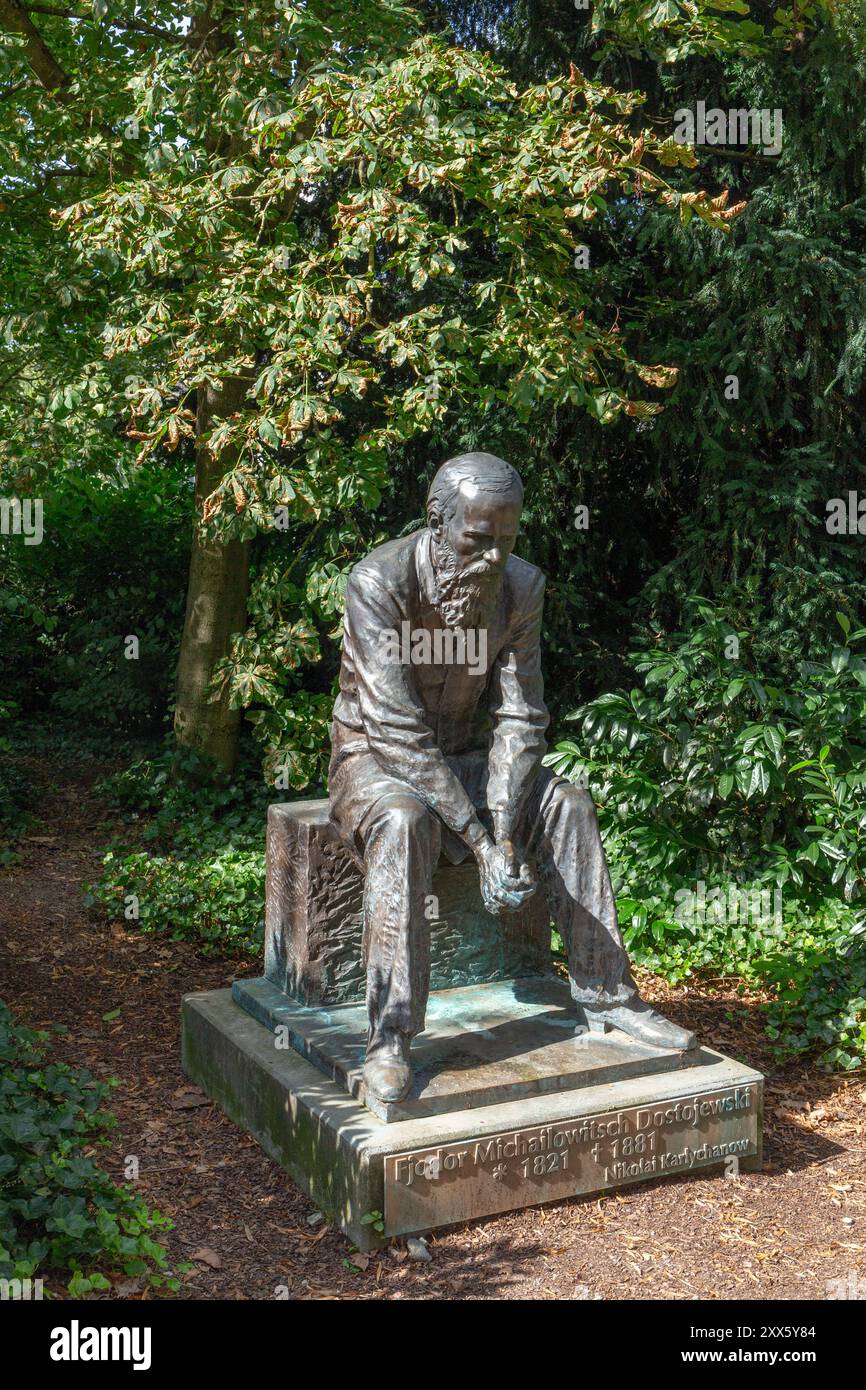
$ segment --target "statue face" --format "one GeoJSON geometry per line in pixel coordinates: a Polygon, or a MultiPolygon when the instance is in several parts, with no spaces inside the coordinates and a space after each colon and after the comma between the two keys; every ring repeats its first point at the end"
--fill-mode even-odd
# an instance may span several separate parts
{"type": "Polygon", "coordinates": [[[484,492],[472,483],[466,483],[460,490],[452,516],[446,520],[433,508],[429,516],[429,526],[433,537],[434,559],[438,589],[437,607],[446,627],[485,627],[489,624],[501,585],[505,566],[516,542],[521,506],[514,498],[484,492]]]}
{"type": "Polygon", "coordinates": [[[521,506],[516,500],[483,492],[470,483],[460,489],[453,516],[449,519],[431,518],[431,530],[438,545],[444,545],[457,574],[500,579],[517,538],[521,506]]]}

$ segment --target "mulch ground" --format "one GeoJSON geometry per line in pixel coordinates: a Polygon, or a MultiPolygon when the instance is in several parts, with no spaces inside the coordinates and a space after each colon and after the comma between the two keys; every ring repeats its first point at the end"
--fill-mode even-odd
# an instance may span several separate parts
{"type": "MultiPolygon", "coordinates": [[[[471,1223],[430,1236],[431,1263],[412,1262],[402,1242],[370,1257],[358,1256],[342,1234],[315,1219],[315,1208],[282,1170],[185,1080],[179,1063],[179,1004],[183,992],[227,987],[238,975],[259,973],[250,960],[204,959],[187,943],[168,942],[90,917],[82,906],[82,885],[99,875],[101,849],[113,833],[106,808],[91,790],[100,768],[82,761],[63,769],[31,768],[45,784],[43,824],[20,843],[21,861],[0,875],[0,994],[20,1021],[31,1026],[66,1025],[54,1046],[54,1057],[122,1082],[110,1101],[119,1126],[98,1161],[120,1182],[126,1155],[139,1158],[138,1191],[176,1224],[164,1238],[172,1263],[191,1262],[183,1293],[189,1299],[608,1299],[699,1300],[827,1298],[829,1280],[860,1281],[860,1297],[866,1287],[866,1079],[861,1075],[831,1078],[802,1065],[782,1067],[771,1061],[761,1027],[758,996],[737,994],[736,982],[721,980],[669,991],[651,976],[642,979],[644,994],[707,1044],[761,1070],[767,1076],[764,1172],[730,1180],[718,1173],[656,1180],[600,1197],[577,1198],[471,1223]]],[[[117,1281],[114,1296],[141,1297],[137,1281],[117,1281]]]]}

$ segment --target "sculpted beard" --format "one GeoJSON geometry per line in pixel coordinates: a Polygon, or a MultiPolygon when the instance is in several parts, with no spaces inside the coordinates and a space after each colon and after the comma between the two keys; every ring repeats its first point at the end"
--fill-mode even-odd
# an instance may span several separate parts
{"type": "Polygon", "coordinates": [[[459,558],[447,538],[443,537],[441,541],[434,544],[434,563],[437,585],[436,608],[448,629],[485,628],[489,626],[501,585],[501,572],[493,571],[483,560],[460,571],[459,558]]]}

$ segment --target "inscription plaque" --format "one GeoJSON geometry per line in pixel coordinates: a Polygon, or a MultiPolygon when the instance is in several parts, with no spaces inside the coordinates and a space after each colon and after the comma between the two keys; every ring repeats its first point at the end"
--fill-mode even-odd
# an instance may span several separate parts
{"type": "Polygon", "coordinates": [[[681,1174],[728,1160],[755,1158],[759,1152],[761,1085],[754,1083],[509,1131],[384,1157],[384,1218],[386,1235],[397,1235],[670,1174],[681,1174]]]}

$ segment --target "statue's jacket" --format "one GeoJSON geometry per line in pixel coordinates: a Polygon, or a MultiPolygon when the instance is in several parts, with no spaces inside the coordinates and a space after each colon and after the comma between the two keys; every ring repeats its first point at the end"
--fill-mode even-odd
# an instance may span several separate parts
{"type": "Polygon", "coordinates": [[[361,809],[394,780],[410,788],[456,836],[463,834],[480,805],[486,805],[498,835],[510,835],[542,761],[549,714],[544,702],[540,658],[540,636],[545,579],[540,569],[513,555],[508,558],[485,640],[475,650],[484,660],[461,661],[394,659],[395,642],[426,629],[431,635],[445,630],[433,601],[435,586],[430,533],[426,528],[375,549],[351,571],[347,585],[339,692],[332,719],[331,814],[346,833],[356,831],[361,809]]]}

